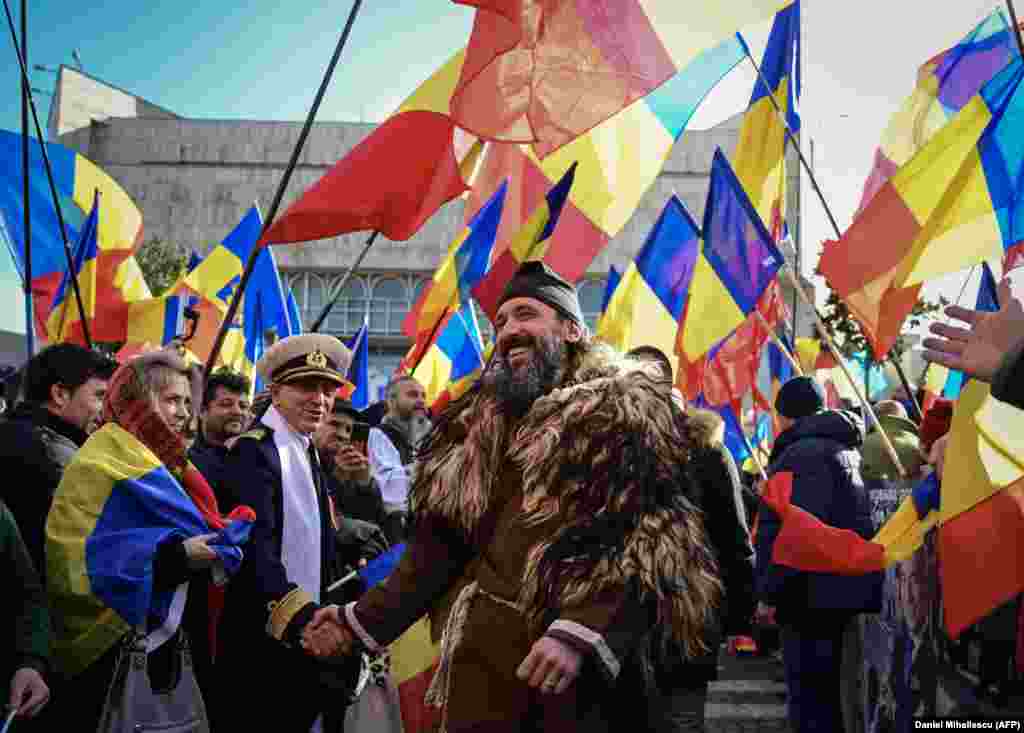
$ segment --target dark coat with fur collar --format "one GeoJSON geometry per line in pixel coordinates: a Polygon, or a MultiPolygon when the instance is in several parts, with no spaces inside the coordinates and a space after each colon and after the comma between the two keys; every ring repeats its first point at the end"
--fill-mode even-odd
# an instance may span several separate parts
{"type": "Polygon", "coordinates": [[[533,721],[541,730],[594,725],[608,696],[595,689],[617,675],[625,655],[655,629],[656,641],[699,653],[720,586],[698,513],[680,492],[691,450],[676,428],[678,413],[665,386],[654,381],[655,368],[624,359],[602,346],[586,346],[561,387],[537,400],[524,417],[513,423],[496,399],[478,390],[449,406],[424,449],[410,497],[415,516],[415,533],[397,570],[345,614],[355,633],[371,648],[389,643],[425,613],[430,612],[435,639],[449,617],[452,603],[461,590],[473,581],[479,586],[451,659],[451,682],[445,718],[450,731],[494,722],[497,730],[511,721],[533,721]],[[550,635],[587,652],[587,670],[565,695],[543,698],[516,678],[515,671],[538,637],[550,635]]]}

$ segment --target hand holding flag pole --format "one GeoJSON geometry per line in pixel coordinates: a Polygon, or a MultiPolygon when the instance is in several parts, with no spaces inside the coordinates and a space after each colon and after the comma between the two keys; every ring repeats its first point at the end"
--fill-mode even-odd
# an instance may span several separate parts
{"type": "MultiPolygon", "coordinates": [[[[88,348],[93,347],[78,281],[61,206],[45,141],[33,97],[29,93],[28,100],[51,194],[62,237],[68,270],[82,326],[83,336],[88,348]]],[[[19,43],[8,0],[2,0],[12,41],[18,60],[23,86],[31,88],[24,57],[19,43]]],[[[28,322],[27,327],[32,329],[32,323],[28,322]]],[[[24,142],[27,149],[27,138],[24,142]]]]}
{"type": "MultiPolygon", "coordinates": [[[[760,67],[755,60],[741,34],[736,33],[748,59],[755,70],[761,83],[765,86],[766,93],[784,129],[788,141],[798,156],[800,162],[810,182],[822,205],[837,238],[842,238],[842,233],[817,181],[815,174],[805,157],[797,140],[771,88],[760,67]]],[[[923,414],[901,364],[898,357],[890,354],[890,361],[893,365],[908,396],[914,407],[917,421],[923,420],[923,414]]],[[[1007,0],[1011,7],[1012,15],[1012,0],[1007,0]]],[[[1020,40],[1020,32],[1018,28],[1018,40],[1020,40]]],[[[818,316],[819,326],[821,326],[821,320],[818,316]]],[[[851,384],[857,389],[851,378],[851,384]]],[[[843,367],[844,375],[847,370],[843,367]]],[[[794,307],[794,318],[796,312],[794,307]]]]}
{"type": "MultiPolygon", "coordinates": [[[[347,20],[303,126],[262,228],[261,240],[273,223],[287,187],[329,84],[362,3],[362,0],[354,0],[347,20]]],[[[259,254],[264,244],[258,242],[249,255],[239,282],[217,334],[204,368],[204,379],[208,379],[219,355],[228,331],[234,321],[246,287],[252,275],[259,254]]],[[[6,8],[7,0],[3,0],[6,8]]]]}

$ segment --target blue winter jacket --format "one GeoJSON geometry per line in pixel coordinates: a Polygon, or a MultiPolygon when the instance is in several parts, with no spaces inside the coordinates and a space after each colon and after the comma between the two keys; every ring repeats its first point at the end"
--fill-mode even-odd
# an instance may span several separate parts
{"type": "MultiPolygon", "coordinates": [[[[850,412],[826,411],[801,419],[777,437],[767,471],[770,476],[780,472],[793,472],[791,501],[833,527],[851,530],[868,540],[873,535],[869,499],[861,475],[858,448],[863,443],[863,427],[859,417],[850,412]]],[[[881,608],[882,572],[857,577],[799,571],[772,563],[772,550],[780,525],[778,515],[762,503],[756,539],[756,588],[759,601],[775,607],[778,623],[802,627],[829,625],[861,612],[878,612],[881,608]]]]}

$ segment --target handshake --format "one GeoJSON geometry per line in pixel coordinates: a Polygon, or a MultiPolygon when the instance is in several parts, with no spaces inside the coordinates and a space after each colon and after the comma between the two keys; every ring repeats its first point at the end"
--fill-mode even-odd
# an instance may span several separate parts
{"type": "Polygon", "coordinates": [[[301,646],[308,653],[320,659],[349,655],[353,652],[354,638],[346,623],[342,620],[339,607],[335,605],[330,605],[317,610],[314,614],[313,618],[304,628],[301,635],[301,646]]]}

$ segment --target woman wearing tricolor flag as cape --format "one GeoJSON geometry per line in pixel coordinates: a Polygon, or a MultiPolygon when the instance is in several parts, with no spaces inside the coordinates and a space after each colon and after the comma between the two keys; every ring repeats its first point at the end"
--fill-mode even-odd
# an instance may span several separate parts
{"type": "Polygon", "coordinates": [[[175,678],[174,662],[182,633],[187,633],[200,691],[208,687],[213,652],[212,613],[220,604],[220,586],[238,569],[253,517],[250,507],[237,507],[226,520],[220,514],[210,485],[187,459],[187,428],[202,385],[199,371],[188,368],[177,352],[166,350],[145,354],[122,365],[112,377],[104,405],[105,424],[79,449],[60,482],[46,526],[48,586],[56,628],[55,663],[67,686],[53,698],[54,729],[94,730],[98,725],[118,661],[121,643],[134,630],[144,634],[153,689],[167,688],[175,678]]]}

